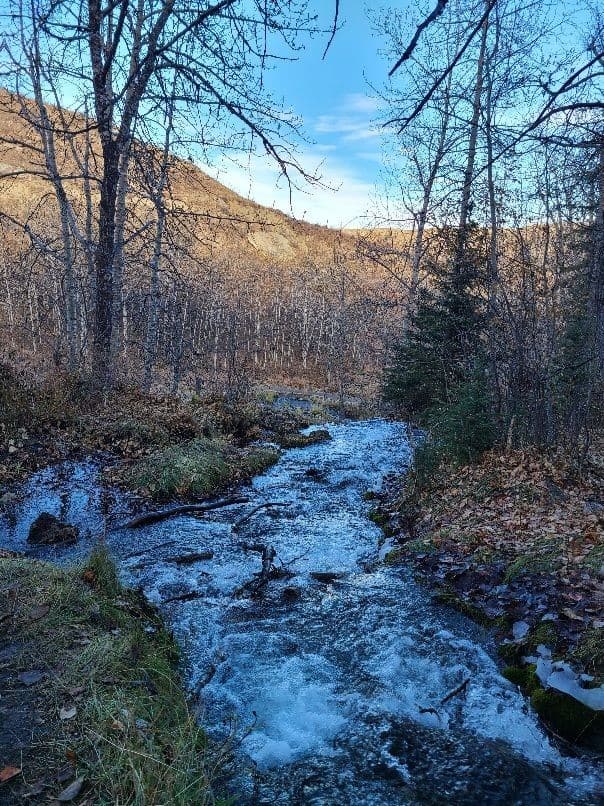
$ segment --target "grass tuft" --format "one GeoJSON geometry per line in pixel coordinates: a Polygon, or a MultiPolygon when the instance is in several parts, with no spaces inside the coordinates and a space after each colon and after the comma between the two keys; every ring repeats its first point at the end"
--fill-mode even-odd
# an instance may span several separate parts
{"type": "MultiPolygon", "coordinates": [[[[106,550],[100,548],[92,556],[84,569],[65,570],[27,559],[0,559],[0,588],[12,589],[8,626],[12,640],[23,648],[12,661],[11,675],[32,668],[44,670],[46,677],[37,689],[21,689],[21,697],[35,697],[36,708],[42,709],[43,729],[32,728],[31,745],[24,748],[16,762],[22,767],[25,781],[48,780],[49,796],[65,787],[56,783],[56,774],[68,758],[74,766],[73,777],[85,777],[85,793],[95,804],[129,806],[163,804],[212,806],[218,802],[212,787],[226,752],[211,750],[205,733],[190,713],[177,669],[179,653],[172,636],[165,631],[157,614],[138,594],[120,587],[116,571],[106,550]],[[31,611],[42,602],[50,603],[47,615],[32,620],[31,611]],[[75,715],[63,720],[58,717],[61,709],[75,709],[75,715]]],[[[17,800],[23,792],[20,778],[8,785],[17,800]]]]}

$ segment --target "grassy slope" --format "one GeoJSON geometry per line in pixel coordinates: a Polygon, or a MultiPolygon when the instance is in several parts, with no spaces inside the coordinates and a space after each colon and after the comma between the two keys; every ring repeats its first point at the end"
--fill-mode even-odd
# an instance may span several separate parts
{"type": "Polygon", "coordinates": [[[203,730],[197,726],[188,708],[177,669],[178,651],[171,637],[165,632],[157,615],[137,595],[120,587],[111,561],[103,551],[96,552],[85,569],[64,570],[37,561],[10,558],[0,560],[1,596],[5,636],[0,668],[6,725],[13,725],[17,736],[6,730],[0,732],[1,766],[10,765],[23,770],[0,787],[0,802],[20,802],[20,795],[37,791],[41,803],[83,777],[81,795],[74,801],[101,804],[216,804],[212,783],[220,761],[209,749],[203,730]],[[42,679],[28,687],[19,681],[19,674],[32,671],[44,673],[42,679]],[[19,738],[25,747],[19,750],[19,738]]]}

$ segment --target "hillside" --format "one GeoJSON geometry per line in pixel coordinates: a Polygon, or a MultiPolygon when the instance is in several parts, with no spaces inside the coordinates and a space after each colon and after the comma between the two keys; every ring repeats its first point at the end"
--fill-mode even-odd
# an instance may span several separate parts
{"type": "MultiPolygon", "coordinates": [[[[174,158],[170,178],[172,208],[182,211],[194,222],[199,252],[221,259],[249,261],[276,266],[288,266],[311,262],[316,265],[326,265],[334,261],[334,252],[348,260],[355,260],[357,235],[355,231],[339,231],[297,220],[277,210],[261,206],[252,200],[244,198],[212,178],[191,162],[174,158]]],[[[37,144],[38,136],[21,113],[22,109],[32,110],[32,103],[13,96],[5,90],[0,90],[0,167],[1,187],[0,210],[24,221],[38,214],[41,203],[48,203],[47,195],[52,189],[44,176],[37,144]]],[[[76,176],[78,172],[73,160],[67,152],[58,156],[62,174],[76,176]]],[[[82,196],[81,182],[78,178],[65,183],[68,192],[82,196]]],[[[84,119],[73,116],[69,122],[73,129],[84,128],[84,119]]],[[[144,207],[149,202],[135,195],[131,203],[144,207]]],[[[74,137],[81,150],[83,138],[74,137]]]]}

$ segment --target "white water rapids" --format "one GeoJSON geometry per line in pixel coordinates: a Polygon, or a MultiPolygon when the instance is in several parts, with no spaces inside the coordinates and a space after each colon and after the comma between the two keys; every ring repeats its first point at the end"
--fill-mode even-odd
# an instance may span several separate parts
{"type": "MultiPolygon", "coordinates": [[[[125,582],[142,587],[147,597],[158,604],[183,648],[188,679],[201,719],[217,742],[233,741],[237,773],[228,785],[238,804],[532,804],[597,804],[602,797],[595,767],[563,756],[546,736],[520,693],[500,675],[489,635],[478,626],[432,601],[430,591],[418,585],[406,569],[385,567],[378,559],[382,533],[369,518],[365,491],[377,489],[384,474],[404,467],[411,457],[406,428],[401,424],[377,420],[329,425],[332,442],[285,452],[278,464],[249,485],[250,505],[215,511],[202,518],[182,517],[134,531],[107,531],[107,543],[121,563],[125,582]],[[290,577],[269,581],[258,598],[241,589],[260,569],[260,554],[242,549],[242,542],[271,544],[290,577]],[[259,512],[235,534],[230,525],[249,509],[267,501],[287,502],[287,507],[259,512]],[[213,551],[213,558],[184,566],[167,561],[177,553],[213,551]],[[193,591],[200,598],[164,604],[167,599],[193,591]],[[466,690],[441,704],[446,695],[468,679],[466,690]],[[147,553],[128,560],[126,556],[142,549],[147,553]],[[177,543],[153,551],[168,540],[177,543]]],[[[11,519],[0,517],[0,540],[9,547],[23,549],[28,526],[41,510],[51,511],[92,532],[77,550],[85,551],[103,524],[103,511],[116,506],[97,490],[94,465],[75,465],[57,482],[50,471],[32,479],[11,519]]],[[[46,554],[61,560],[61,549],[46,554]]]]}

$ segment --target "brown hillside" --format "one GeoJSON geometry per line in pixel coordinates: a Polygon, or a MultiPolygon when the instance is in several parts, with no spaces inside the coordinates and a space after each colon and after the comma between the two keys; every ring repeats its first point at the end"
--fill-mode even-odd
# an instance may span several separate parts
{"type": "MultiPolygon", "coordinates": [[[[255,264],[285,267],[311,263],[318,267],[333,264],[334,254],[355,261],[357,236],[354,231],[338,231],[297,220],[277,210],[265,207],[242,197],[210,177],[192,163],[182,160],[174,160],[171,175],[172,206],[185,212],[195,221],[194,230],[200,250],[215,258],[251,262],[255,264]]],[[[21,113],[23,106],[31,109],[31,103],[0,89],[0,211],[23,221],[39,213],[41,205],[52,204],[52,189],[45,176],[38,148],[38,137],[21,113]]],[[[67,153],[58,156],[61,172],[77,174],[76,166],[67,153]]],[[[80,179],[65,182],[68,192],[82,194],[80,179]]],[[[85,120],[73,115],[68,123],[75,128],[82,127],[85,120]]],[[[149,203],[141,199],[142,206],[149,203]]]]}

